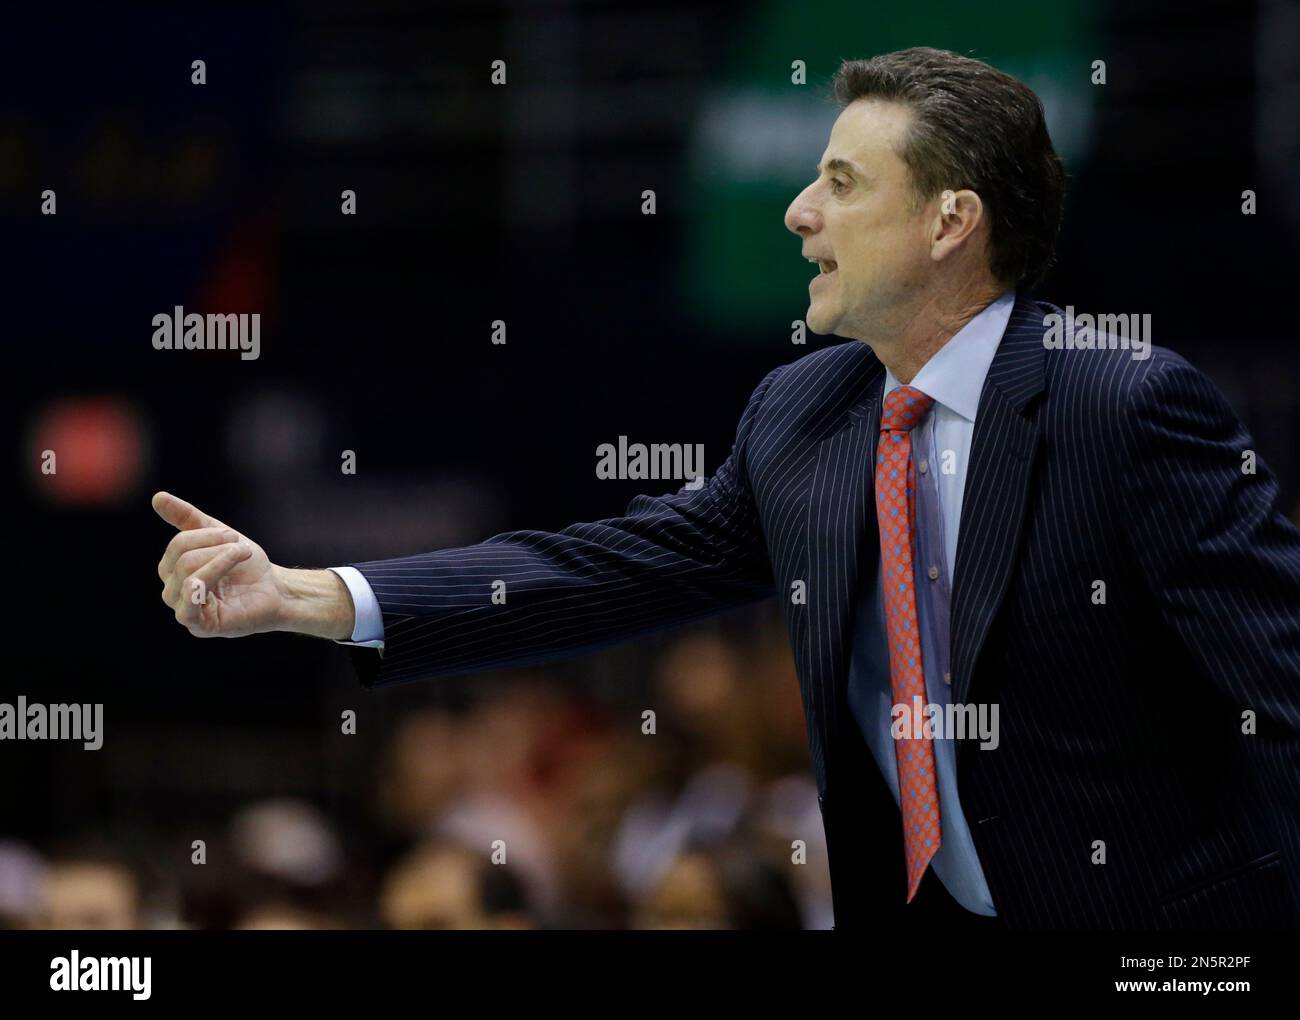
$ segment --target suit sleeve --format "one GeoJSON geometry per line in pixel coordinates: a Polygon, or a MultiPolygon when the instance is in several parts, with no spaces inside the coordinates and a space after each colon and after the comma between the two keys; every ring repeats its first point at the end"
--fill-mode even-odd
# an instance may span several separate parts
{"type": "Polygon", "coordinates": [[[1134,556],[1141,567],[1164,622],[1176,633],[1204,673],[1235,706],[1255,712],[1257,732],[1243,735],[1244,747],[1277,831],[1293,896],[1300,903],[1300,534],[1278,508],[1278,483],[1261,461],[1251,465],[1244,454],[1255,449],[1252,438],[1210,381],[1181,358],[1174,356],[1138,386],[1129,409],[1128,457],[1121,471],[1134,556]]]}
{"type": "Polygon", "coordinates": [[[748,456],[755,420],[777,368],[755,390],[742,416],[732,450],[717,472],[700,487],[662,496],[636,496],[621,517],[571,525],[558,532],[516,531],[498,535],[476,545],[393,559],[350,564],[366,578],[383,612],[383,653],[357,648],[348,649],[364,687],[382,686],[453,674],[539,664],[594,650],[768,597],[773,593],[772,573],[749,482],[748,456]]]}

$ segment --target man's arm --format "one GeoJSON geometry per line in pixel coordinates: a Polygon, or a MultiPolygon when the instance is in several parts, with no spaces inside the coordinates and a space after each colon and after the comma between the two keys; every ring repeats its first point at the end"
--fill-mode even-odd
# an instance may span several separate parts
{"type": "Polygon", "coordinates": [[[587,652],[772,595],[772,575],[748,477],[749,441],[765,392],[779,369],[769,374],[755,391],[741,419],[732,451],[717,472],[701,488],[658,497],[637,496],[622,517],[572,525],[558,532],[517,531],[496,536],[476,545],[393,559],[350,564],[365,577],[383,614],[384,654],[353,653],[364,685],[377,686],[443,675],[536,664],[587,652]]]}
{"type": "Polygon", "coordinates": [[[1255,711],[1258,732],[1242,737],[1262,795],[1278,831],[1294,896],[1300,903],[1300,534],[1277,507],[1278,483],[1261,461],[1252,465],[1242,455],[1255,449],[1251,438],[1209,379],[1176,355],[1149,375],[1134,395],[1128,414],[1127,458],[1121,470],[1132,550],[1167,625],[1178,635],[1204,673],[1239,709],[1255,711]]]}
{"type": "MultiPolygon", "coordinates": [[[[742,416],[733,449],[717,473],[700,488],[659,497],[637,496],[622,517],[576,525],[555,533],[519,531],[497,536],[478,545],[395,559],[352,564],[373,591],[382,612],[384,654],[358,649],[354,654],[366,686],[500,667],[538,663],[588,651],[771,595],[771,571],[748,477],[749,440],[764,394],[781,369],[775,369],[757,387],[742,416]]],[[[164,600],[195,636],[235,636],[277,629],[348,641],[357,622],[349,587],[335,570],[298,570],[272,565],[260,546],[179,498],[161,492],[153,497],[156,512],[179,529],[159,565],[164,600]]]]}

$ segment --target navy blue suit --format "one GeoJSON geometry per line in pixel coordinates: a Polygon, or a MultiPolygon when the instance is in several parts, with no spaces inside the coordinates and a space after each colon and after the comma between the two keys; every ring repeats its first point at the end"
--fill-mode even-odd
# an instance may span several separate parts
{"type": "MultiPolygon", "coordinates": [[[[1154,346],[1145,361],[1124,350],[1047,350],[1043,316],[1061,309],[1019,297],[981,393],[964,497],[952,600],[952,702],[999,704],[999,745],[984,752],[973,739],[958,745],[958,786],[1000,920],[1006,927],[1294,927],[1300,919],[1300,535],[1276,508],[1277,485],[1265,466],[1242,470],[1252,439],[1211,383],[1177,354],[1154,346]]],[[[776,595],[789,628],[828,845],[837,928],[888,922],[904,909],[903,845],[898,811],[848,709],[846,690],[855,597],[879,556],[871,467],[885,370],[866,344],[848,341],[768,373],[745,408],[731,454],[702,489],[633,500],[624,516],[547,533],[520,530],[465,548],[358,564],[383,611],[386,651],[352,650],[366,686],[555,660],[776,595]],[[491,600],[496,580],[506,581],[506,604],[491,600]],[[797,581],[806,582],[806,601],[791,599],[797,581]]]]}

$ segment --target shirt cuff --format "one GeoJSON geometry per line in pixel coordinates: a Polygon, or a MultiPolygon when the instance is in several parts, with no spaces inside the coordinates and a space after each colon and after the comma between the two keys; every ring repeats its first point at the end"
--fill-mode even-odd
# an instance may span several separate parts
{"type": "Polygon", "coordinates": [[[351,640],[337,643],[383,649],[385,644],[382,611],[370,585],[360,571],[350,565],[328,568],[338,575],[348,589],[354,607],[355,619],[351,640]]]}

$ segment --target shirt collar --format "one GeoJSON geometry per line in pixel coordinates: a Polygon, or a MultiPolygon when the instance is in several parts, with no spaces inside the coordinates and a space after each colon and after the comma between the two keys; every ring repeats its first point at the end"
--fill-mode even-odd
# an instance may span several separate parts
{"type": "MultiPolygon", "coordinates": [[[[972,318],[925,363],[910,384],[970,422],[974,422],[982,390],[989,368],[1008,323],[1015,303],[1015,290],[1008,290],[972,318]]],[[[882,397],[901,385],[887,368],[882,397]]]]}

